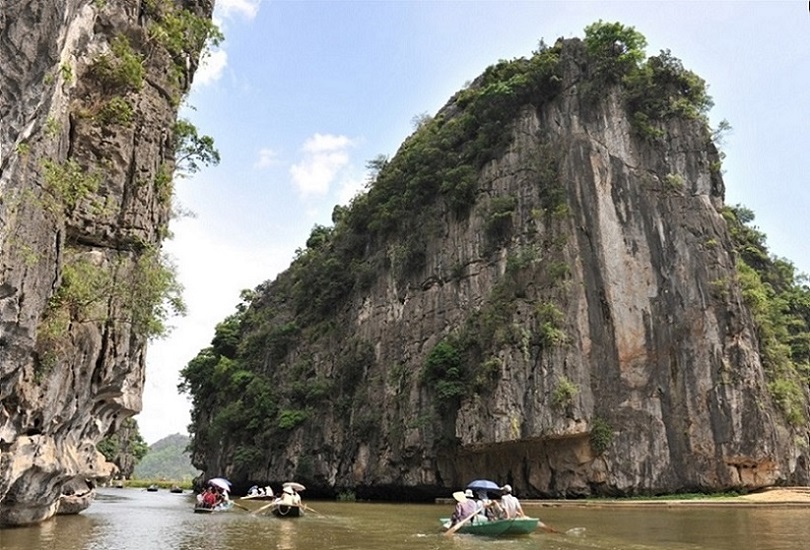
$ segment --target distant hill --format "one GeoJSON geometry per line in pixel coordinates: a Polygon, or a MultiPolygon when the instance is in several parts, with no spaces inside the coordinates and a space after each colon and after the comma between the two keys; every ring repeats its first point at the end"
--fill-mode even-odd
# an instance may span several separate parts
{"type": "Polygon", "coordinates": [[[133,475],[134,479],[153,479],[188,480],[199,475],[199,471],[192,466],[189,454],[186,450],[190,439],[188,436],[177,433],[168,436],[150,445],[147,453],[135,467],[133,475]]]}

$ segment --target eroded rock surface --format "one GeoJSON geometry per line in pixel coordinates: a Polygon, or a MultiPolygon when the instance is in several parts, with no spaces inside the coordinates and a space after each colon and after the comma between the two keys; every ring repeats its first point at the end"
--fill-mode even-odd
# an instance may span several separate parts
{"type": "MultiPolygon", "coordinates": [[[[154,7],[167,3],[124,0],[101,2],[24,0],[2,3],[0,10],[0,290],[0,525],[28,524],[46,519],[56,513],[64,484],[75,478],[91,480],[108,475],[94,445],[126,418],[140,411],[150,307],[148,276],[159,267],[157,260],[169,218],[175,141],[173,133],[177,107],[190,82],[201,44],[189,44],[186,60],[179,60],[149,33],[160,19],[154,7]]],[[[193,0],[175,5],[209,18],[213,2],[193,0]]]]}

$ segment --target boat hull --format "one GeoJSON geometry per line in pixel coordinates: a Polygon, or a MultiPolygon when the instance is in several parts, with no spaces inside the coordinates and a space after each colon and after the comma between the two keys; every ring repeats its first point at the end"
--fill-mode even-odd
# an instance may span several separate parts
{"type": "Polygon", "coordinates": [[[300,506],[278,504],[272,508],[271,512],[274,516],[282,518],[293,517],[299,517],[303,514],[300,506]]]}
{"type": "Polygon", "coordinates": [[[232,501],[228,501],[215,506],[216,507],[195,506],[194,513],[212,513],[229,511],[234,505],[232,501]]]}
{"type": "MultiPolygon", "coordinates": [[[[456,532],[463,534],[468,534],[493,537],[506,536],[526,535],[535,531],[539,523],[539,518],[522,517],[520,518],[479,522],[475,520],[460,527],[456,532]]],[[[446,529],[450,527],[449,522],[449,518],[441,518],[440,521],[446,529]]]]}

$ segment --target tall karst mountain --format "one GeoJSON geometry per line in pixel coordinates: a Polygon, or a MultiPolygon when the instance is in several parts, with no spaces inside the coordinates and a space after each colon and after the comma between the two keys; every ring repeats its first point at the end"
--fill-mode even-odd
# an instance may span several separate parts
{"type": "Polygon", "coordinates": [[[160,332],[171,307],[180,305],[171,268],[159,251],[170,216],[175,153],[201,141],[193,126],[177,121],[177,109],[191,82],[202,47],[219,33],[210,21],[213,0],[60,0],[3,2],[0,11],[0,276],[0,526],[38,522],[57,513],[63,489],[76,479],[81,484],[107,474],[95,444],[141,408],[145,348],[148,338],[160,332]]]}
{"type": "Polygon", "coordinates": [[[194,463],[208,475],[225,475],[238,484],[296,479],[327,495],[350,489],[363,498],[421,498],[443,494],[481,476],[508,483],[525,496],[574,496],[752,488],[779,482],[807,482],[807,386],[792,355],[779,371],[766,367],[760,328],[746,305],[740,263],[729,229],[735,210],[725,207],[720,158],[705,120],[711,102],[704,83],[667,52],[645,59],[643,35],[620,25],[598,23],[586,29],[586,39],[561,40],[527,58],[498,62],[456,95],[433,118],[425,118],[392,159],[377,158],[369,191],[333,213],[334,227],[317,227],[285,273],[245,294],[237,312],[219,325],[211,345],[185,367],[181,389],[193,395],[194,463]]]}

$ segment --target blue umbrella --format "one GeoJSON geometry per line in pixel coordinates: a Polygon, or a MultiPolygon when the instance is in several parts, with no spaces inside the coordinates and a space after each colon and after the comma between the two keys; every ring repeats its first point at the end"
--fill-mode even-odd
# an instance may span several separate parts
{"type": "Polygon", "coordinates": [[[500,491],[500,486],[493,481],[482,479],[471,481],[467,486],[467,488],[476,491],[500,491]]]}

